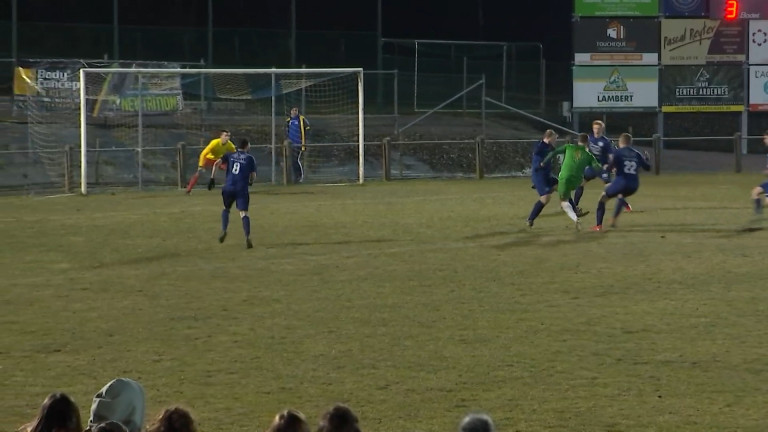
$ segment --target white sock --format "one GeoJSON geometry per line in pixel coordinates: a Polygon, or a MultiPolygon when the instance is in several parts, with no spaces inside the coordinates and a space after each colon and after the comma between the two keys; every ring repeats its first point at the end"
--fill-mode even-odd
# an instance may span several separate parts
{"type": "Polygon", "coordinates": [[[562,208],[571,219],[575,222],[579,219],[578,218],[569,202],[565,201],[561,202],[561,204],[562,208]]]}

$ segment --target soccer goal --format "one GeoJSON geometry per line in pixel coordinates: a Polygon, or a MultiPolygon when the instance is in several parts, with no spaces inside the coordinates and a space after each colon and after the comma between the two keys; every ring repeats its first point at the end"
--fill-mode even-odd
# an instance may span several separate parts
{"type": "Polygon", "coordinates": [[[245,138],[249,139],[258,167],[258,178],[277,184],[292,176],[294,152],[286,138],[286,125],[291,109],[296,108],[309,121],[310,129],[305,136],[306,144],[300,159],[305,183],[363,183],[364,176],[363,70],[356,68],[330,69],[196,69],[82,68],[80,72],[80,174],[81,193],[87,194],[89,186],[142,186],[180,184],[196,169],[199,152],[223,129],[230,130],[234,144],[245,138]]]}

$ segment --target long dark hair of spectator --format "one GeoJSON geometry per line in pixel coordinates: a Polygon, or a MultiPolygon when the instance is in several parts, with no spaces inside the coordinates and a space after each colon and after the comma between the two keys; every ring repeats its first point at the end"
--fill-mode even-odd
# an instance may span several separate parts
{"type": "Polygon", "coordinates": [[[197,432],[197,427],[189,411],[180,407],[173,407],[164,410],[150,426],[148,427],[147,432],[197,432]]]}
{"type": "Polygon", "coordinates": [[[44,401],[41,407],[37,418],[31,422],[21,427],[18,431],[25,432],[81,432],[83,429],[79,410],[74,401],[67,395],[63,393],[51,393],[44,401]]]}
{"type": "Polygon", "coordinates": [[[345,405],[341,404],[337,404],[329,410],[324,413],[318,427],[317,432],[360,432],[357,416],[353,413],[351,409],[345,405]]]}

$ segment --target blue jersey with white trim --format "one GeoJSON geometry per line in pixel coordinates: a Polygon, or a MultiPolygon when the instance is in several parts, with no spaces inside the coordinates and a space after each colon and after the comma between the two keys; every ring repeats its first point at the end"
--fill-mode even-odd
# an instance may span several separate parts
{"type": "Polygon", "coordinates": [[[616,177],[624,178],[627,183],[635,183],[639,182],[638,168],[642,168],[647,171],[652,167],[642,154],[633,148],[629,147],[624,147],[614,150],[612,164],[616,169],[616,177]]]}
{"type": "Polygon", "coordinates": [[[596,136],[593,134],[589,134],[588,139],[589,139],[589,143],[588,147],[590,152],[597,159],[600,164],[604,166],[608,164],[610,155],[615,151],[612,143],[606,136],[596,136]]]}
{"type": "Polygon", "coordinates": [[[247,192],[251,174],[256,172],[256,165],[255,158],[247,152],[240,150],[233,153],[229,153],[222,157],[222,161],[227,164],[227,172],[226,181],[224,188],[247,192]]]}

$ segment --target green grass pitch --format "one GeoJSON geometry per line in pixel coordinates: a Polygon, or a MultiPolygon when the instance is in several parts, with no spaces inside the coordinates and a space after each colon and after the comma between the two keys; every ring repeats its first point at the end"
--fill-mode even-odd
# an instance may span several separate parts
{"type": "MultiPolygon", "coordinates": [[[[629,199],[636,211],[621,217],[619,230],[577,233],[556,203],[549,204],[531,232],[523,224],[536,197],[528,179],[409,181],[341,187],[254,187],[250,200],[254,249],[246,251],[239,219],[234,211],[227,241],[219,245],[220,194],[199,189],[189,197],[180,192],[126,192],[53,198],[0,198],[2,285],[0,292],[0,431],[11,431],[32,418],[49,391],[71,393],[86,417],[93,393],[118,375],[139,380],[147,390],[147,418],[153,417],[165,406],[179,402],[192,410],[204,432],[265,430],[275,412],[290,406],[303,411],[313,423],[333,402],[346,402],[359,414],[363,430],[372,432],[451,431],[468,411],[487,411],[504,431],[765,431],[768,424],[768,273],[768,224],[753,219],[748,190],[761,180],[757,175],[644,176],[639,193],[629,199]]],[[[587,185],[585,229],[592,225],[600,184],[587,185]]]]}

